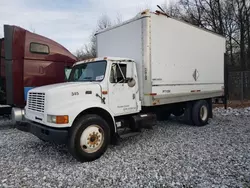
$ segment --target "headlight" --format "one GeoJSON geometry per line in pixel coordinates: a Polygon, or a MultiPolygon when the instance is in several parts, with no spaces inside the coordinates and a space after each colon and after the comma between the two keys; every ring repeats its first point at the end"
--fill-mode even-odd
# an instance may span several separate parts
{"type": "Polygon", "coordinates": [[[51,123],[60,124],[67,124],[69,121],[68,115],[47,115],[47,122],[51,123]]]}

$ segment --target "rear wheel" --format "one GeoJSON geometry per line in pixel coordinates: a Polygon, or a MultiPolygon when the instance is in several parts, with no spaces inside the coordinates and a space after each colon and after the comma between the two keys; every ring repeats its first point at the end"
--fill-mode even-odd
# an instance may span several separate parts
{"type": "Polygon", "coordinates": [[[70,131],[69,136],[69,140],[68,145],[70,153],[79,161],[82,162],[88,161],[92,161],[99,158],[106,150],[110,141],[110,129],[108,125],[105,120],[104,120],[99,116],[92,114],[94,115],[85,115],[80,118],[75,122],[70,131]]]}
{"type": "Polygon", "coordinates": [[[192,118],[194,125],[199,126],[203,126],[207,124],[208,123],[209,115],[209,106],[207,102],[208,101],[202,100],[195,102],[193,106],[192,113],[192,118]]]}

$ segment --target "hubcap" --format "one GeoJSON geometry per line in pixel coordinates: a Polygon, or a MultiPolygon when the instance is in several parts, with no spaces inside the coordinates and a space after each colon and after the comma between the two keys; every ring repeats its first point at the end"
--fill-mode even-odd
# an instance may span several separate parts
{"type": "Polygon", "coordinates": [[[81,147],[85,152],[89,153],[93,153],[99,150],[102,145],[104,141],[104,132],[102,128],[100,126],[96,125],[92,125],[88,127],[82,132],[80,139],[80,143],[81,147]]]}
{"type": "Polygon", "coordinates": [[[200,110],[200,117],[202,121],[205,121],[207,118],[208,114],[208,110],[206,106],[202,106],[200,110]]]}

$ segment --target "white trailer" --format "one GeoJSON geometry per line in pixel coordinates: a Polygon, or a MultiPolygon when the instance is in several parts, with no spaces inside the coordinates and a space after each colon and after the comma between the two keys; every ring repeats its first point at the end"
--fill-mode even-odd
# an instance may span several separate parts
{"type": "Polygon", "coordinates": [[[100,157],[106,150],[109,143],[115,143],[121,137],[137,134],[143,128],[151,128],[156,123],[155,119],[164,120],[172,114],[176,116],[184,115],[186,122],[197,126],[204,126],[212,116],[212,98],[224,96],[224,66],[225,38],[218,35],[166,16],[162,14],[146,11],[138,14],[135,18],[116,26],[97,33],[97,50],[99,58],[95,58],[76,63],[72,69],[69,82],[35,88],[29,91],[27,105],[24,113],[19,109],[13,109],[12,116],[18,123],[18,128],[36,135],[39,139],[60,143],[68,143],[70,153],[80,161],[91,161],[100,157]],[[22,114],[25,114],[25,123],[21,123],[23,119],[22,114]]]}
{"type": "Polygon", "coordinates": [[[134,59],[137,67],[140,90],[140,97],[143,106],[147,106],[173,103],[197,99],[216,97],[223,95],[224,89],[224,66],[225,38],[219,35],[172,18],[169,18],[164,15],[145,12],[145,14],[139,15],[135,18],[119,25],[97,33],[97,53],[98,57],[107,56],[124,57],[134,59]]]}

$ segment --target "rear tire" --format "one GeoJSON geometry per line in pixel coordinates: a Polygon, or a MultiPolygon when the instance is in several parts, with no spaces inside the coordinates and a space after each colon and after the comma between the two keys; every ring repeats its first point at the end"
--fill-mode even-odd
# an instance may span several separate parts
{"type": "Polygon", "coordinates": [[[68,147],[70,152],[74,158],[81,162],[91,161],[95,160],[99,158],[104,154],[107,149],[108,145],[110,142],[110,129],[106,121],[98,115],[91,114],[89,115],[85,115],[81,117],[75,122],[70,130],[69,135],[68,147]]]}
{"type": "Polygon", "coordinates": [[[194,125],[199,126],[203,126],[207,124],[208,123],[209,115],[209,106],[207,102],[208,101],[202,100],[195,102],[193,106],[192,113],[192,118],[194,125]]]}

